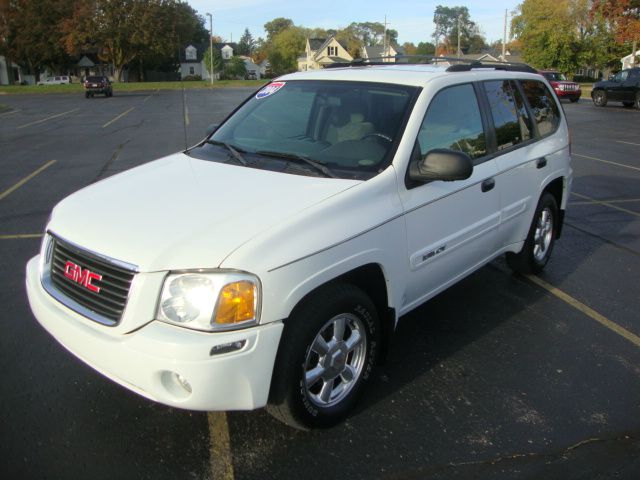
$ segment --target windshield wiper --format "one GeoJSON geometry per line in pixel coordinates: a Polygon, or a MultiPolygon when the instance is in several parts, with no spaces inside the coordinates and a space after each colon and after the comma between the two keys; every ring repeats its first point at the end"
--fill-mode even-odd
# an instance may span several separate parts
{"type": "Polygon", "coordinates": [[[240,152],[237,148],[228,143],[214,140],[207,140],[207,143],[211,144],[216,145],[224,146],[238,162],[244,166],[248,166],[246,161],[240,152]]]}
{"type": "Polygon", "coordinates": [[[263,151],[256,151],[255,153],[259,155],[272,157],[281,158],[289,160],[296,160],[301,163],[304,163],[313,167],[318,171],[322,172],[326,177],[335,178],[339,178],[332,172],[322,163],[311,159],[305,156],[298,154],[285,152],[263,151]]]}

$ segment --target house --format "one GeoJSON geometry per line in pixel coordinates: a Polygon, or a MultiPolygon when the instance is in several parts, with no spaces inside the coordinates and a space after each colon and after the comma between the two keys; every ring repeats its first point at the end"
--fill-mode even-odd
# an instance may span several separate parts
{"type": "Polygon", "coordinates": [[[93,53],[84,53],[75,65],[75,70],[70,73],[79,78],[85,78],[89,76],[94,76],[105,75],[113,79],[113,66],[100,60],[99,59],[97,54],[93,53]]]}
{"type": "Polygon", "coordinates": [[[298,71],[316,70],[323,68],[327,65],[338,63],[346,63],[351,62],[353,58],[346,49],[346,45],[336,40],[333,35],[327,39],[314,38],[306,40],[305,55],[298,58],[298,71]]]}
{"type": "MultiPolygon", "coordinates": [[[[206,42],[204,43],[192,44],[188,45],[180,51],[180,75],[182,79],[189,77],[199,77],[206,80],[210,79],[210,75],[205,62],[204,57],[209,48],[210,44],[206,42]]],[[[234,52],[237,48],[237,44],[229,42],[230,43],[213,43],[213,48],[219,50],[222,60],[228,60],[234,56],[234,52]]],[[[214,79],[219,79],[219,73],[214,73],[214,79]]]]}
{"type": "Polygon", "coordinates": [[[360,52],[361,58],[365,60],[376,60],[386,62],[396,62],[396,58],[390,58],[405,54],[402,48],[395,44],[391,44],[386,47],[382,45],[363,46],[360,52]]]}
{"type": "Polygon", "coordinates": [[[260,64],[256,64],[250,57],[246,56],[238,56],[244,61],[247,74],[247,79],[261,79],[264,74],[263,70],[260,64]]]}
{"type": "Polygon", "coordinates": [[[0,85],[9,85],[10,83],[19,84],[22,82],[22,76],[20,67],[16,64],[12,62],[8,62],[5,56],[0,55],[0,85]]]}
{"type": "Polygon", "coordinates": [[[621,59],[622,67],[622,69],[625,69],[632,68],[632,66],[640,66],[640,62],[639,62],[637,57],[640,57],[640,50],[636,50],[635,55],[634,54],[630,54],[626,56],[621,59]],[[632,61],[634,56],[636,57],[636,58],[635,62],[632,61]]]}
{"type": "Polygon", "coordinates": [[[526,63],[520,51],[512,50],[506,50],[505,55],[499,55],[498,60],[503,62],[518,63],[526,63]]]}

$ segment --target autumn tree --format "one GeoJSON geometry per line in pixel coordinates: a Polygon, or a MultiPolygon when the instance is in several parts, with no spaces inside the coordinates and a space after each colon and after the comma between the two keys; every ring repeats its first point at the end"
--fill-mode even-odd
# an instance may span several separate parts
{"type": "Polygon", "coordinates": [[[271,21],[264,24],[264,28],[267,33],[267,43],[271,42],[279,33],[291,27],[294,25],[292,20],[287,18],[280,17],[274,19],[271,21]]]}
{"type": "Polygon", "coordinates": [[[120,81],[124,67],[140,59],[162,56],[174,56],[183,43],[198,38],[202,40],[204,35],[203,21],[190,6],[178,0],[76,0],[73,14],[61,24],[67,53],[77,54],[82,51],[97,50],[103,60],[113,65],[115,78],[120,81]]]}
{"type": "Polygon", "coordinates": [[[272,72],[276,75],[291,72],[297,70],[297,57],[304,51],[306,38],[305,31],[303,28],[291,26],[279,32],[272,40],[268,48],[268,58],[271,65],[272,72]]]}
{"type": "MultiPolygon", "coordinates": [[[[633,55],[638,49],[638,44],[640,41],[640,0],[593,0],[592,14],[601,16],[609,25],[616,41],[620,44],[628,44],[631,48],[633,55]]],[[[635,56],[633,59],[635,64],[635,56]]]]}
{"type": "Polygon", "coordinates": [[[470,53],[478,53],[487,46],[476,23],[471,20],[468,8],[463,6],[449,7],[438,5],[435,10],[433,20],[435,27],[433,37],[438,44],[443,44],[447,54],[457,54],[458,32],[460,33],[460,47],[463,52],[470,53]]]}
{"type": "Polygon", "coordinates": [[[57,70],[64,70],[70,66],[71,60],[65,51],[58,25],[62,20],[70,15],[72,11],[72,4],[63,0],[1,0],[0,5],[0,52],[12,60],[25,66],[39,80],[40,73],[46,68],[57,70]]]}

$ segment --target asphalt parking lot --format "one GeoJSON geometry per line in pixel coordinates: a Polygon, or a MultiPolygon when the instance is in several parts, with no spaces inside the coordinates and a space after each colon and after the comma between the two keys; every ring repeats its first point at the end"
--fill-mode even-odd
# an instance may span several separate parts
{"type": "Polygon", "coordinates": [[[238,479],[293,478],[372,478],[395,479],[504,478],[557,479],[640,478],[640,134],[640,111],[614,106],[595,108],[589,100],[564,105],[572,132],[574,181],[564,232],[544,273],[532,278],[513,276],[499,259],[402,319],[385,365],[379,368],[357,412],[344,424],[327,431],[299,432],[282,425],[263,412],[196,413],[177,410],[150,402],[110,382],[72,357],[39,326],[29,311],[24,285],[24,265],[38,250],[42,231],[52,207],[62,198],[87,184],[194,144],[203,137],[207,125],[221,121],[252,89],[153,91],[87,99],[80,95],[1,96],[0,101],[12,109],[0,114],[0,301],[3,308],[0,325],[1,392],[0,397],[0,474],[1,478],[238,479]]]}

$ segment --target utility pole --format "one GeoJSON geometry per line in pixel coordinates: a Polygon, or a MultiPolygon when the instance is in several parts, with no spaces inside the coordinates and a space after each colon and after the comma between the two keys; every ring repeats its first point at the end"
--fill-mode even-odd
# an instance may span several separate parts
{"type": "MultiPolygon", "coordinates": [[[[385,14],[384,27],[383,50],[382,55],[384,57],[385,57],[389,56],[389,50],[387,46],[387,17],[385,14]]],[[[385,58],[383,58],[383,61],[389,61],[385,58]]]]}
{"type": "Polygon", "coordinates": [[[504,24],[504,30],[502,48],[502,61],[505,62],[506,60],[506,51],[507,31],[507,9],[505,9],[504,24]]]}
{"type": "Polygon", "coordinates": [[[213,85],[213,46],[212,19],[212,14],[208,13],[205,14],[209,17],[210,23],[210,75],[210,80],[212,87],[213,85]]]}
{"type": "Polygon", "coordinates": [[[458,17],[458,21],[457,50],[457,58],[460,59],[461,53],[461,16],[458,17]]]}

